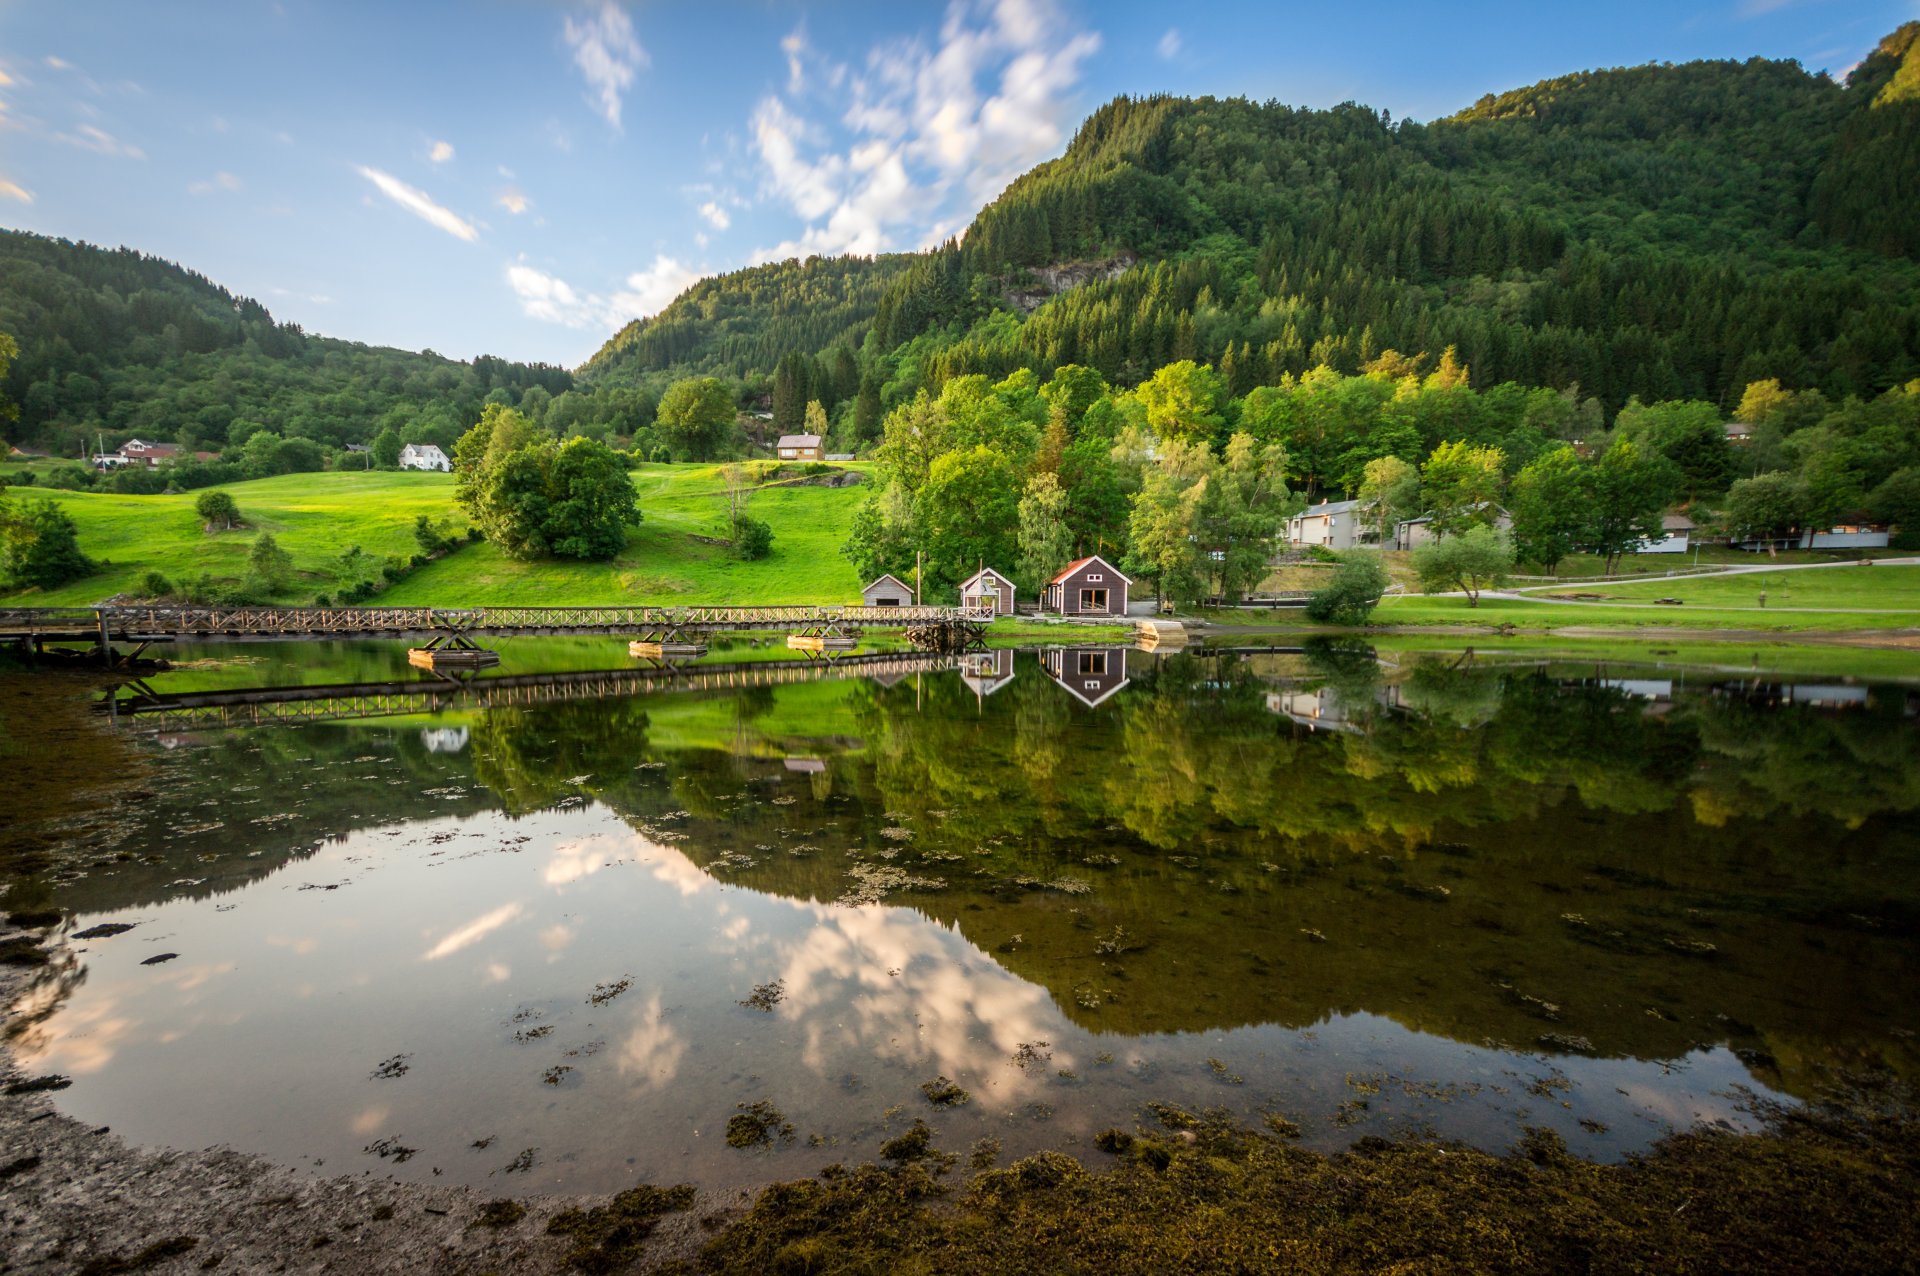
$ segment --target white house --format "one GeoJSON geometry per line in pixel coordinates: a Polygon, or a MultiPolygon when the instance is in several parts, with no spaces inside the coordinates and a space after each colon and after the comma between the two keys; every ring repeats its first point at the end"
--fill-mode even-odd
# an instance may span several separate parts
{"type": "Polygon", "coordinates": [[[1324,501],[1293,516],[1289,521],[1288,536],[1293,546],[1321,546],[1335,550],[1350,549],[1361,543],[1360,502],[1356,500],[1334,502],[1324,501]]]}
{"type": "Polygon", "coordinates": [[[1659,540],[1642,541],[1634,552],[1643,554],[1666,553],[1685,553],[1689,547],[1690,536],[1696,525],[1685,514],[1669,513],[1663,516],[1662,523],[1664,534],[1659,540]]]}
{"type": "Polygon", "coordinates": [[[436,444],[407,444],[401,451],[398,464],[401,469],[428,471],[450,472],[451,466],[450,460],[436,444]]]}
{"type": "MultiPolygon", "coordinates": [[[[1438,538],[1431,528],[1433,515],[1429,513],[1416,518],[1402,521],[1396,525],[1395,548],[1402,550],[1410,550],[1438,538]]],[[[1513,523],[1510,513],[1496,506],[1496,516],[1491,525],[1498,531],[1511,531],[1513,523]]]]}
{"type": "Polygon", "coordinates": [[[1736,540],[1732,542],[1733,547],[1751,551],[1763,551],[1783,549],[1859,549],[1888,547],[1890,538],[1888,528],[1862,523],[1842,523],[1823,530],[1800,531],[1779,537],[1736,540]]]}

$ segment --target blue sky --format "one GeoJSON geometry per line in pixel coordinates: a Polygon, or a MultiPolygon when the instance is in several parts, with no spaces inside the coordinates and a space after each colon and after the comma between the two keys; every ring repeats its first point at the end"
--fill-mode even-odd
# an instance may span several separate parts
{"type": "Polygon", "coordinates": [[[315,332],[465,358],[484,353],[577,365],[626,319],[655,311],[695,277],[787,255],[915,249],[956,231],[1015,174],[1061,151],[1084,114],[1118,93],[1234,94],[1317,107],[1354,99],[1403,117],[1432,119],[1492,92],[1583,67],[1762,55],[1842,74],[1892,28],[1920,15],[1920,0],[1718,0],[1340,5],[1223,0],[1204,6],[1059,0],[958,0],[954,3],[647,2],[322,3],[318,0],[0,0],[0,224],[173,258],[315,332]]]}

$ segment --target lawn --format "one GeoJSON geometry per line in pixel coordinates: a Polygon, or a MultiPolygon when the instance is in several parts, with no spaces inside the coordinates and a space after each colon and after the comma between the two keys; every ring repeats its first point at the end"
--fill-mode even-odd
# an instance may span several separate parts
{"type": "Polygon", "coordinates": [[[1909,628],[1920,629],[1920,612],[1829,611],[1715,607],[1610,606],[1603,603],[1578,605],[1546,603],[1531,600],[1483,597],[1477,607],[1470,607],[1463,597],[1389,596],[1373,615],[1373,625],[1511,625],[1528,630],[1559,630],[1573,628],[1710,629],[1778,632],[1834,632],[1909,628]]]}
{"type": "Polygon", "coordinates": [[[49,498],[59,502],[76,522],[81,550],[103,564],[100,572],[53,590],[16,592],[0,598],[14,605],[68,605],[93,603],[117,595],[137,595],[144,573],[158,570],[179,586],[206,572],[216,579],[239,580],[246,574],[246,560],[258,532],[270,532],[293,559],[299,582],[276,601],[304,603],[337,587],[339,554],[356,543],[377,561],[393,554],[409,556],[419,551],[411,530],[420,513],[437,518],[451,513],[452,480],[447,476],[421,473],[324,473],[292,475],[228,485],[248,526],[235,532],[204,533],[192,507],[199,493],[147,496],[25,488],[8,491],[12,503],[49,498]]]}
{"type": "MultiPolygon", "coordinates": [[[[1759,609],[1759,595],[1764,591],[1768,608],[1817,607],[1907,610],[1920,613],[1920,566],[1850,566],[1818,569],[1738,573],[1733,575],[1614,585],[1587,584],[1569,588],[1568,592],[1604,593],[1609,599],[1640,602],[1669,597],[1682,599],[1685,605],[1759,609]]],[[[1920,614],[1909,619],[1920,626],[1920,614]]]]}
{"type": "MultiPolygon", "coordinates": [[[[648,466],[633,473],[643,515],[620,555],[607,563],[515,562],[487,543],[469,545],[425,566],[368,602],[391,605],[858,602],[861,581],[839,550],[870,488],[771,484],[756,491],[749,509],[775,531],[771,556],[756,562],[737,562],[717,540],[725,531],[725,498],[718,466],[648,466]]],[[[418,515],[456,518],[449,475],[337,472],[293,475],[227,485],[249,526],[236,532],[205,534],[192,510],[197,493],[153,496],[15,489],[11,500],[54,499],[75,518],[83,551],[103,564],[100,572],[57,589],[0,594],[0,602],[16,605],[74,605],[139,594],[144,573],[157,570],[180,586],[206,573],[218,581],[240,581],[256,534],[269,531],[294,560],[297,580],[271,601],[304,605],[344,584],[338,556],[356,543],[377,562],[392,554],[408,559],[419,551],[411,531],[418,515]]]]}
{"type": "Polygon", "coordinates": [[[725,495],[719,467],[707,465],[649,466],[634,473],[644,522],[629,529],[627,548],[608,563],[515,562],[487,543],[477,544],[425,567],[379,596],[379,602],[400,605],[499,605],[655,603],[835,603],[859,601],[862,581],[840,552],[855,514],[872,488],[768,485],[754,494],[749,512],[774,529],[770,557],[752,563],[735,560],[718,540],[726,533],[725,495]]]}

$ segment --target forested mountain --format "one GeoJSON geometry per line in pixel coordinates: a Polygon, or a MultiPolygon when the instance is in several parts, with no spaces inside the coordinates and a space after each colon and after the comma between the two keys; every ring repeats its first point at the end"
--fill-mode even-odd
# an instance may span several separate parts
{"type": "Polygon", "coordinates": [[[1580,73],[1483,99],[1466,112],[1427,124],[1400,122],[1356,105],[1308,111],[1235,99],[1119,98],[1088,118],[1063,156],[1028,172],[979,214],[962,240],[924,255],[768,265],[699,284],[656,318],[628,325],[582,370],[589,380],[629,384],[693,372],[765,377],[784,354],[829,361],[836,346],[856,348],[885,383],[888,405],[958,375],[1085,364],[1126,385],[1174,359],[1214,363],[1237,393],[1321,366],[1354,373],[1384,349],[1436,351],[1454,345],[1479,382],[1574,386],[1615,410],[1629,399],[1705,399],[1733,409],[1747,384],[1766,378],[1832,395],[1871,394],[1920,374],[1920,83],[1920,24],[1907,24],[1839,85],[1787,61],[1701,62],[1580,73]],[[1056,296],[1028,314],[1017,301],[1039,269],[1084,261],[1136,263],[1056,296]]]}
{"type": "Polygon", "coordinates": [[[0,399],[19,405],[18,421],[0,421],[0,435],[71,454],[103,433],[111,441],[133,434],[215,450],[261,431],[333,446],[366,440],[385,423],[450,442],[496,390],[517,402],[534,386],[555,397],[573,385],[568,369],[482,357],[468,364],[441,357],[309,335],[297,325],[278,323],[258,301],[237,296],[179,265],[122,248],[114,250],[0,229],[0,329],[20,347],[0,387],[0,399]]]}

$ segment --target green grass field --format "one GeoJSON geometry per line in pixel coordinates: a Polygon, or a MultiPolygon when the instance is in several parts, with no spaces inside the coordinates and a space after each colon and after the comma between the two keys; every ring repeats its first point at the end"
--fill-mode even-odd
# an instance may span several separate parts
{"type": "MultiPolygon", "coordinates": [[[[725,499],[718,466],[647,466],[634,473],[644,520],[630,530],[626,549],[609,563],[514,562],[485,542],[467,546],[414,572],[369,602],[397,605],[857,602],[861,583],[839,550],[869,487],[834,488],[775,484],[759,489],[749,508],[775,531],[771,556],[753,563],[734,561],[716,540],[725,529],[725,499]]],[[[294,475],[227,485],[249,526],[236,532],[206,534],[192,511],[196,493],[153,497],[16,488],[9,495],[15,502],[45,498],[59,501],[76,521],[82,550],[103,564],[102,571],[58,589],[0,594],[0,601],[16,605],[74,605],[139,594],[144,573],[157,570],[180,586],[207,572],[217,581],[239,582],[246,574],[246,558],[259,531],[271,532],[293,558],[298,579],[271,601],[299,605],[342,588],[339,555],[356,543],[377,561],[419,552],[411,531],[418,515],[455,516],[452,478],[436,474],[344,472],[294,475]]]]}
{"type": "Polygon", "coordinates": [[[719,466],[648,466],[633,475],[644,519],[629,531],[627,549],[608,563],[515,562],[483,542],[425,567],[379,596],[380,602],[398,605],[689,603],[857,602],[862,582],[839,550],[871,488],[771,485],[756,492],[749,509],[775,532],[770,557],[752,563],[733,559],[725,546],[707,542],[725,535],[726,504],[719,466]]]}
{"type": "Polygon", "coordinates": [[[1566,605],[1527,600],[1483,597],[1477,607],[1470,607],[1464,598],[1409,595],[1387,597],[1372,618],[1375,625],[1463,625],[1496,626],[1509,623],[1526,630],[1557,630],[1601,627],[1619,629],[1694,629],[1804,633],[1920,628],[1920,611],[1786,611],[1777,606],[1766,608],[1614,606],[1604,604],[1566,605]]]}
{"type": "Polygon", "coordinates": [[[52,498],[74,518],[82,551],[104,564],[100,572],[57,589],[0,594],[0,601],[18,605],[67,605],[92,603],[116,595],[138,595],[143,573],[158,570],[179,586],[205,573],[236,582],[246,575],[246,560],[258,532],[269,532],[292,555],[299,582],[275,601],[304,602],[339,587],[338,555],[355,543],[378,561],[391,554],[409,556],[419,551],[411,530],[420,513],[438,518],[451,513],[452,481],[445,475],[406,473],[325,473],[282,476],[227,486],[250,527],[232,532],[205,534],[192,509],[198,493],[148,496],[10,488],[11,503],[52,498]]]}
{"type": "Polygon", "coordinates": [[[1759,595],[1765,591],[1768,609],[1786,607],[1905,609],[1920,613],[1920,566],[1850,566],[1818,569],[1738,573],[1734,575],[1612,585],[1587,584],[1569,588],[1567,592],[1592,592],[1625,602],[1647,602],[1659,598],[1680,598],[1686,607],[1759,608],[1759,595]]]}

